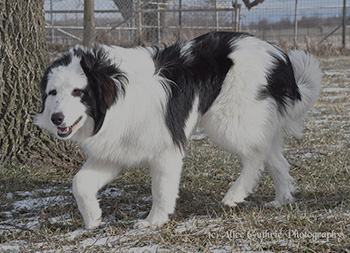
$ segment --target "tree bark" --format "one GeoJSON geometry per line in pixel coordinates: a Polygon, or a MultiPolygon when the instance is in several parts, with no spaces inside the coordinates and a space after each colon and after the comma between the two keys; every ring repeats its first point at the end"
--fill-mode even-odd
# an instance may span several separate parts
{"type": "Polygon", "coordinates": [[[58,155],[60,159],[64,158],[63,152],[61,148],[65,149],[66,145],[58,142],[32,124],[34,115],[40,108],[41,104],[41,99],[39,85],[42,74],[49,63],[48,49],[46,44],[43,2],[42,0],[25,0],[27,1],[0,0],[0,116],[0,164],[13,161],[25,162],[30,161],[42,162],[39,160],[48,159],[52,162],[58,155]]]}

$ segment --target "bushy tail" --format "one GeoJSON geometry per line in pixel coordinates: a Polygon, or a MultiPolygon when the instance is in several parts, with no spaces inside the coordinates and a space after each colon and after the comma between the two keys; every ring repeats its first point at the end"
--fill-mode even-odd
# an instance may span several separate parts
{"type": "Polygon", "coordinates": [[[315,102],[320,92],[322,80],[322,75],[320,67],[318,62],[314,56],[303,51],[299,50],[291,50],[288,55],[292,64],[294,72],[295,79],[300,91],[301,97],[301,101],[297,101],[293,106],[289,108],[287,113],[288,115],[284,124],[284,129],[289,133],[297,137],[301,137],[302,133],[302,123],[303,119],[307,116],[307,113],[311,108],[315,102]]]}

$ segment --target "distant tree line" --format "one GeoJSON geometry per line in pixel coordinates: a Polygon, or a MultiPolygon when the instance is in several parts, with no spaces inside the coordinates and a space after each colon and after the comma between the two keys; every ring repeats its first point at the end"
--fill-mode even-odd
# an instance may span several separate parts
{"type": "MultiPolygon", "coordinates": [[[[308,17],[304,16],[299,20],[298,21],[298,27],[301,28],[314,28],[326,26],[337,26],[341,23],[341,19],[338,17],[332,17],[324,18],[315,16],[311,17],[308,17]]],[[[270,22],[266,19],[261,19],[261,20],[257,22],[253,22],[249,24],[249,28],[252,29],[257,29],[261,30],[272,29],[276,30],[281,29],[290,29],[294,27],[294,20],[292,20],[286,17],[277,22],[270,22]]]]}

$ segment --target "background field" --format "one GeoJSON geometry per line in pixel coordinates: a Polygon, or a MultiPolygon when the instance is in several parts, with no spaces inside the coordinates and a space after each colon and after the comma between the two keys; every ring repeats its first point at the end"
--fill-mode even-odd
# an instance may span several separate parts
{"type": "Polygon", "coordinates": [[[133,224],[137,219],[145,218],[151,206],[151,188],[148,168],[124,172],[122,176],[103,189],[99,194],[100,202],[103,212],[103,223],[101,228],[91,231],[82,230],[82,221],[72,194],[71,185],[72,178],[79,168],[78,166],[68,167],[64,165],[47,167],[31,167],[14,164],[0,169],[0,251],[116,251],[131,252],[164,251],[202,251],[219,252],[235,250],[240,251],[267,250],[338,251],[343,250],[349,252],[350,242],[350,91],[349,56],[336,58],[319,58],[324,72],[322,92],[305,125],[304,137],[301,141],[290,137],[286,137],[285,154],[291,165],[291,174],[296,180],[296,203],[279,209],[264,207],[264,203],[273,199],[274,195],[272,179],[265,174],[254,194],[246,202],[233,209],[221,205],[220,201],[227,190],[230,182],[236,179],[240,173],[241,165],[237,157],[219,149],[206,138],[200,135],[195,136],[189,145],[180,188],[180,195],[175,213],[169,223],[159,228],[149,229],[133,229],[133,224]]]}
{"type": "MultiPolygon", "coordinates": [[[[242,0],[237,0],[238,6],[233,5],[237,1],[217,0],[95,0],[96,36],[96,43],[113,44],[126,46],[151,45],[157,44],[162,45],[190,39],[210,31],[237,31],[251,33],[258,37],[278,44],[286,43],[291,47],[309,48],[310,44],[331,47],[342,47],[349,46],[350,40],[349,24],[350,24],[349,1],[337,0],[320,0],[316,1],[310,0],[301,1],[291,0],[268,0],[248,10],[242,0]]],[[[83,0],[45,0],[44,3],[47,41],[51,49],[81,43],[83,36],[83,0]]]]}

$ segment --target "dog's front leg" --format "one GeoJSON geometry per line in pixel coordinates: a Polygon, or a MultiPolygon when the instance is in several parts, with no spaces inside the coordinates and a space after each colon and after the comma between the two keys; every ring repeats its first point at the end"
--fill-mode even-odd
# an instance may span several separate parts
{"type": "Polygon", "coordinates": [[[81,170],[76,174],[73,180],[73,193],[76,199],[80,213],[82,214],[86,229],[93,229],[99,226],[102,216],[102,212],[99,205],[96,195],[99,189],[100,189],[105,185],[110,182],[120,173],[121,169],[115,167],[111,164],[100,161],[96,161],[91,158],[89,158],[85,163],[81,170]]]}
{"type": "Polygon", "coordinates": [[[168,221],[168,216],[174,212],[176,201],[178,194],[179,185],[182,167],[183,162],[182,161],[183,156],[180,151],[176,148],[166,150],[151,163],[152,191],[153,204],[150,212],[146,219],[138,221],[135,225],[135,227],[147,227],[153,225],[159,226],[163,224],[168,221]]]}

